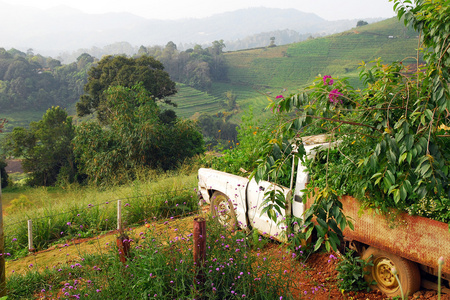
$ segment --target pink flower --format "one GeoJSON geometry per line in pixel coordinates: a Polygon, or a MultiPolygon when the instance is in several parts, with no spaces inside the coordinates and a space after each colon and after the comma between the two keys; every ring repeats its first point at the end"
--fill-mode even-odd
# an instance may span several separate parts
{"type": "Polygon", "coordinates": [[[344,95],[337,90],[338,89],[333,89],[329,94],[329,101],[332,103],[337,104],[339,101],[341,104],[343,103],[342,100],[337,99],[341,96],[343,96],[344,95]]]}
{"type": "Polygon", "coordinates": [[[280,95],[276,96],[276,100],[277,99],[283,98],[284,100],[284,96],[283,95],[280,95]]]}
{"type": "Polygon", "coordinates": [[[326,75],[323,77],[323,81],[324,85],[333,85],[334,81],[330,75],[326,75]]]}

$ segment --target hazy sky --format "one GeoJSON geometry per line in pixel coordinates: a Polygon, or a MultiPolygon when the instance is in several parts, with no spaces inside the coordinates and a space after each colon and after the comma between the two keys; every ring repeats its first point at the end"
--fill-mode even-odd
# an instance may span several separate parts
{"type": "Polygon", "coordinates": [[[200,18],[223,12],[231,11],[243,8],[263,6],[273,8],[294,8],[301,11],[314,13],[327,20],[352,19],[360,19],[372,17],[379,17],[388,18],[394,16],[393,7],[393,3],[386,0],[270,0],[262,0],[258,1],[252,0],[226,0],[222,1],[212,0],[98,0],[0,0],[0,2],[4,2],[16,5],[23,5],[47,9],[55,6],[64,5],[81,10],[86,13],[95,13],[118,12],[126,11],[146,18],[163,19],[200,18]]]}

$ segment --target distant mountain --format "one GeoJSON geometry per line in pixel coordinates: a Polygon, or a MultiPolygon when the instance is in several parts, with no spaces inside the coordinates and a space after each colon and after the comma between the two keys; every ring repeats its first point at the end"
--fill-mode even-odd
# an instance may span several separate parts
{"type": "Polygon", "coordinates": [[[166,45],[170,40],[177,44],[203,44],[222,39],[231,42],[264,32],[272,32],[286,30],[294,31],[300,35],[330,34],[343,31],[355,27],[357,20],[327,21],[314,14],[301,12],[293,9],[253,8],[245,9],[224,13],[201,19],[163,20],[148,19],[127,13],[86,14],[78,10],[63,6],[47,10],[26,8],[18,5],[10,5],[0,1],[0,47],[9,48],[16,48],[23,51],[31,47],[35,52],[44,55],[56,56],[63,51],[74,51],[81,48],[102,47],[119,42],[127,42],[135,46],[166,45]]]}

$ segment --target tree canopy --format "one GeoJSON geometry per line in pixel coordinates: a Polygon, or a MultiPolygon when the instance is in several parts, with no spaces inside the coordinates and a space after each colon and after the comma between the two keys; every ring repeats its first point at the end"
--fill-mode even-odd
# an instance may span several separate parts
{"type": "Polygon", "coordinates": [[[62,66],[60,61],[49,57],[44,57],[40,55],[34,55],[31,50],[26,53],[13,49],[7,51],[3,48],[0,48],[0,106],[5,110],[20,110],[26,108],[40,109],[55,106],[67,107],[76,102],[82,93],[87,77],[86,71],[90,66],[94,59],[87,54],[84,55],[91,57],[83,65],[75,63],[62,66]]]}
{"type": "Polygon", "coordinates": [[[88,175],[91,180],[96,183],[120,182],[134,176],[134,172],[145,167],[156,169],[168,170],[177,168],[184,160],[204,152],[204,145],[203,138],[193,122],[188,120],[177,120],[169,122],[162,118],[157,104],[152,100],[152,96],[141,83],[130,88],[119,86],[112,86],[105,93],[105,104],[109,107],[110,111],[105,121],[109,124],[108,128],[104,128],[98,123],[92,122],[84,123],[77,128],[77,132],[74,142],[75,153],[81,172],[88,175]]]}
{"type": "Polygon", "coordinates": [[[28,182],[32,185],[46,186],[54,185],[63,173],[72,178],[75,174],[75,167],[73,163],[73,152],[71,143],[75,133],[75,129],[72,123],[72,118],[68,116],[66,111],[59,107],[52,107],[46,112],[41,120],[37,122],[31,122],[29,129],[21,127],[14,128],[12,132],[7,135],[3,147],[8,156],[23,157],[22,165],[25,172],[31,172],[31,177],[28,182]]]}
{"type": "Polygon", "coordinates": [[[106,91],[109,87],[116,86],[121,86],[129,88],[141,82],[146,90],[151,93],[152,97],[147,100],[162,101],[169,104],[173,104],[166,97],[176,93],[175,83],[170,78],[167,72],[165,72],[163,64],[152,57],[144,55],[136,58],[128,58],[124,56],[105,56],[93,67],[89,70],[87,83],[84,88],[85,94],[81,96],[79,101],[76,106],[78,116],[84,116],[96,112],[98,119],[102,122],[107,122],[109,109],[108,105],[106,91]]]}
{"type": "Polygon", "coordinates": [[[227,76],[226,62],[223,56],[223,49],[226,47],[222,39],[219,41],[214,41],[211,46],[204,49],[201,45],[196,45],[192,48],[185,51],[179,51],[174,43],[170,41],[165,47],[154,46],[149,48],[141,47],[138,53],[140,55],[146,54],[154,56],[158,60],[162,62],[173,80],[183,83],[200,90],[205,91],[209,90],[213,81],[225,80],[227,76]]]}

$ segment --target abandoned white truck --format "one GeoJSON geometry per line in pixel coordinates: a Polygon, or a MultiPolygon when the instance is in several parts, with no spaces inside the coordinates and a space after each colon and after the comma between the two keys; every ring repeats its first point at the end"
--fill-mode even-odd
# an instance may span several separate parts
{"type": "MultiPolygon", "coordinates": [[[[411,295],[420,288],[436,289],[435,279],[438,273],[438,259],[442,257],[447,258],[442,266],[443,292],[448,292],[448,281],[450,277],[450,236],[448,224],[417,216],[411,216],[405,213],[396,214],[395,226],[384,216],[369,212],[360,213],[360,203],[349,195],[340,199],[343,205],[343,213],[352,219],[354,230],[347,228],[343,231],[344,238],[350,248],[355,250],[364,259],[370,258],[373,263],[367,281],[377,283],[371,288],[380,290],[388,296],[400,296],[402,287],[403,293],[411,295]],[[391,271],[393,267],[397,269],[401,287],[398,283],[391,271]]],[[[264,207],[263,203],[266,192],[272,189],[277,189],[293,200],[289,213],[297,217],[302,217],[305,209],[311,205],[314,199],[310,198],[304,204],[302,192],[305,188],[308,181],[308,176],[303,165],[299,164],[297,168],[297,176],[292,189],[278,186],[264,180],[258,183],[254,180],[210,169],[203,168],[198,171],[199,189],[200,197],[210,205],[211,213],[223,223],[242,228],[255,228],[260,232],[274,237],[283,240],[283,233],[285,229],[281,222],[273,222],[266,213],[261,213],[264,207]]],[[[312,138],[303,140],[307,155],[313,155],[318,147],[330,147],[329,143],[312,138]]],[[[286,214],[286,210],[277,216],[278,221],[282,221],[286,214]]]]}

